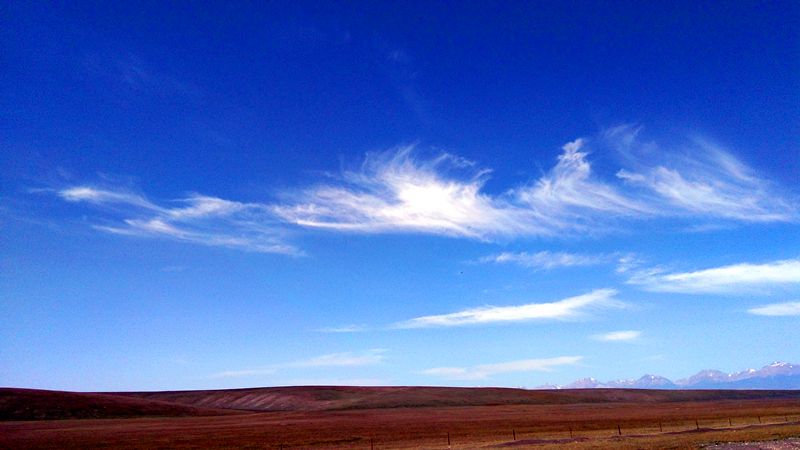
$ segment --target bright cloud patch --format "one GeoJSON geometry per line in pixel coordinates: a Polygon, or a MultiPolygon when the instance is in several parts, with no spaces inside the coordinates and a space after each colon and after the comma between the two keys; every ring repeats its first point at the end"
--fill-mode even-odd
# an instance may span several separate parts
{"type": "Polygon", "coordinates": [[[569,365],[573,365],[579,362],[583,358],[580,356],[563,356],[554,358],[540,359],[529,359],[500,363],[479,365],[471,367],[441,367],[424,370],[419,373],[426,375],[435,376],[453,380],[480,380],[489,378],[494,375],[519,372],[544,372],[551,371],[558,366],[569,365]]]}
{"type": "Polygon", "coordinates": [[[342,326],[332,327],[327,327],[316,330],[319,332],[326,333],[355,333],[365,331],[367,330],[367,327],[363,325],[346,325],[342,326]]]}
{"type": "Polygon", "coordinates": [[[509,263],[537,270],[546,270],[561,267],[588,266],[601,264],[609,260],[607,257],[600,255],[589,255],[560,252],[541,251],[536,253],[519,252],[519,253],[504,252],[499,254],[483,257],[479,261],[483,263],[495,263],[502,264],[509,263]]]}
{"type": "Polygon", "coordinates": [[[666,292],[697,293],[723,293],[763,286],[796,284],[800,283],[800,260],[794,259],[761,264],[744,263],[718,267],[691,272],[673,273],[664,273],[658,270],[642,271],[637,273],[630,279],[628,283],[639,285],[648,290],[666,292]]]}
{"type": "Polygon", "coordinates": [[[470,171],[474,164],[448,154],[428,161],[420,161],[412,158],[412,147],[405,147],[396,152],[370,156],[364,164],[361,171],[344,173],[341,186],[321,186],[307,190],[299,197],[299,203],[275,207],[275,212],[286,220],[303,226],[345,231],[372,232],[411,231],[484,239],[489,236],[538,234],[546,232],[534,218],[533,212],[520,209],[501,198],[496,198],[480,193],[488,171],[473,171],[463,180],[447,174],[453,171],[470,171]]]}
{"type": "Polygon", "coordinates": [[[274,374],[278,371],[273,368],[266,368],[262,369],[256,369],[234,370],[225,371],[214,374],[210,377],[215,378],[237,378],[257,376],[274,374]]]}
{"type": "Polygon", "coordinates": [[[795,302],[790,302],[767,304],[749,309],[748,312],[752,314],[766,316],[800,316],[800,301],[793,301],[795,302]]]}
{"type": "Polygon", "coordinates": [[[513,306],[490,306],[475,308],[449,314],[425,316],[419,317],[397,324],[397,328],[447,327],[475,324],[506,323],[534,320],[561,320],[574,319],[586,314],[590,309],[617,307],[623,307],[623,303],[615,299],[616,291],[612,289],[599,289],[586,294],[548,303],[535,303],[513,306]]]}
{"type": "Polygon", "coordinates": [[[344,366],[361,366],[377,364],[384,360],[385,349],[374,349],[361,353],[346,352],[329,354],[316,357],[306,360],[284,364],[283,367],[321,367],[344,366]]]}
{"type": "Polygon", "coordinates": [[[227,378],[242,377],[273,374],[285,369],[300,368],[310,369],[315,368],[348,367],[355,367],[375,365],[381,363],[385,357],[386,349],[372,349],[361,353],[351,352],[345,352],[328,354],[306,359],[280,364],[275,364],[255,369],[233,370],[225,371],[214,374],[211,378],[227,378]]]}
{"type": "Polygon", "coordinates": [[[626,330],[624,331],[616,331],[592,336],[592,338],[599,341],[616,342],[633,341],[637,339],[641,336],[641,331],[631,330],[626,330]]]}
{"type": "Polygon", "coordinates": [[[555,166],[541,177],[525,185],[513,187],[503,194],[491,195],[482,192],[489,171],[475,169],[474,165],[447,154],[431,160],[415,159],[412,148],[406,147],[396,152],[370,156],[360,171],[344,173],[340,183],[318,186],[297,194],[295,202],[275,207],[275,212],[287,221],[303,226],[345,231],[372,232],[418,232],[484,239],[521,236],[547,236],[602,231],[621,220],[675,217],[704,221],[719,220],[755,222],[797,221],[797,205],[784,199],[770,184],[757,176],[754,171],[720,148],[700,140],[692,141],[690,151],[680,153],[637,141],[638,131],[623,125],[605,134],[599,142],[619,149],[624,164],[611,179],[603,179],[594,173],[589,157],[591,142],[581,138],[565,144],[555,166]]]}
{"type": "Polygon", "coordinates": [[[178,200],[174,206],[160,206],[140,195],[120,190],[111,190],[85,186],[76,186],[58,191],[58,195],[67,201],[89,203],[101,208],[109,215],[102,224],[94,225],[96,229],[114,234],[161,238],[203,245],[225,247],[265,253],[301,254],[296,248],[282,242],[273,225],[275,221],[264,205],[231,201],[202,195],[194,195],[178,200]]]}
{"type": "MultiPolygon", "coordinates": [[[[649,163],[640,158],[632,162],[633,169],[621,168],[616,176],[630,185],[639,187],[656,196],[655,200],[670,214],[703,217],[728,219],[747,222],[797,221],[797,204],[793,205],[776,193],[768,181],[758,177],[754,171],[717,145],[701,139],[691,141],[691,152],[671,154],[660,163],[649,163]]],[[[617,145],[629,148],[638,145],[637,136],[639,130],[621,125],[606,135],[617,145]]],[[[661,149],[650,143],[649,153],[653,158],[661,149]]]]}
{"type": "MultiPolygon", "coordinates": [[[[681,152],[638,140],[638,129],[622,126],[609,130],[595,140],[577,139],[564,145],[555,165],[540,177],[493,195],[483,189],[491,171],[478,168],[474,163],[449,154],[427,159],[419,157],[413,146],[368,156],[359,170],[346,171],[333,181],[283,194],[283,203],[245,203],[197,194],[178,200],[172,205],[156,204],[143,196],[123,190],[103,189],[85,185],[66,188],[57,193],[66,201],[91,204],[108,214],[96,228],[105,232],[172,239],[185,242],[270,253],[299,254],[299,250],[283,242],[278,231],[287,224],[334,231],[361,233],[413,232],[485,240],[493,240],[532,236],[570,236],[604,233],[636,220],[675,218],[692,221],[699,230],[722,226],[719,222],[789,222],[799,220],[797,200],[788,200],[778,189],[720,147],[701,140],[693,140],[681,152]],[[604,177],[593,168],[592,148],[612,147],[621,164],[604,177]]],[[[539,268],[591,264],[591,256],[547,252],[536,254],[503,254],[497,262],[513,262],[539,268]]]]}
{"type": "Polygon", "coordinates": [[[597,178],[593,175],[587,152],[584,148],[587,142],[583,139],[578,139],[564,145],[562,154],[558,158],[558,162],[554,168],[530,187],[517,190],[518,199],[522,204],[535,211],[542,211],[552,216],[575,220],[590,219],[594,213],[610,213],[626,215],[652,214],[652,208],[637,199],[627,196],[616,187],[597,178]]]}

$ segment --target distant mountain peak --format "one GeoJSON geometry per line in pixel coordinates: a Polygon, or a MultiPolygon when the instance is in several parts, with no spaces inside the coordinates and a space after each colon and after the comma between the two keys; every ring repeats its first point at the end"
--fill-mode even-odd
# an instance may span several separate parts
{"type": "Polygon", "coordinates": [[[689,386],[704,382],[712,381],[713,382],[723,382],[730,381],[731,375],[715,369],[705,369],[707,370],[702,370],[696,374],[688,378],[678,380],[674,383],[679,386],[689,386]]]}
{"type": "MultiPolygon", "coordinates": [[[[687,389],[800,389],[800,366],[791,363],[776,361],[759,369],[749,369],[729,374],[713,369],[702,370],[688,378],[678,380],[674,382],[662,376],[651,374],[646,374],[637,379],[625,379],[606,382],[600,382],[594,377],[583,378],[562,387],[572,389],[603,388],[633,388],[656,389],[672,389],[676,388],[687,389]]],[[[554,388],[562,388],[560,385],[554,388]]]]}
{"type": "Polygon", "coordinates": [[[577,380],[563,387],[569,389],[579,389],[598,388],[605,387],[605,385],[601,383],[596,379],[592,377],[588,377],[577,380]]]}

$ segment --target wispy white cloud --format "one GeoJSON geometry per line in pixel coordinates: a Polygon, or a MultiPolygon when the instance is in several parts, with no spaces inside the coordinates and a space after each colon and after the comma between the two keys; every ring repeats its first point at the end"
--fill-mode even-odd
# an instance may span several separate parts
{"type": "Polygon", "coordinates": [[[480,258],[479,262],[486,263],[496,263],[500,264],[507,263],[515,264],[524,267],[539,270],[546,270],[561,267],[588,266],[602,264],[609,261],[609,257],[604,255],[595,255],[560,252],[541,251],[536,253],[518,252],[519,253],[505,252],[480,258]]]}
{"type": "MultiPolygon", "coordinates": [[[[139,194],[122,189],[108,189],[85,185],[71,186],[57,192],[65,201],[88,203],[102,209],[109,216],[95,227],[105,232],[154,237],[262,252],[297,254],[301,251],[282,240],[278,231],[290,223],[301,227],[358,233],[414,232],[489,241],[529,236],[571,236],[604,233],[644,220],[680,218],[688,229],[709,230],[740,222],[798,222],[798,201],[719,146],[701,138],[667,146],[641,141],[639,128],[623,125],[606,131],[593,139],[577,139],[564,145],[554,166],[537,178],[494,194],[484,189],[492,171],[448,153],[425,159],[413,145],[368,155],[359,169],[346,171],[322,184],[283,192],[278,203],[245,203],[197,193],[173,202],[155,202],[139,194]],[[611,156],[599,172],[592,159],[611,156]]],[[[544,268],[589,262],[575,255],[552,253],[538,256],[520,255],[519,264],[526,256],[532,265],[544,268]]]]}
{"type": "Polygon", "coordinates": [[[386,349],[371,349],[363,352],[344,352],[327,354],[310,358],[308,359],[270,365],[252,369],[230,370],[217,373],[212,375],[212,378],[227,378],[274,374],[282,370],[296,368],[320,368],[343,367],[357,367],[375,365],[384,361],[386,349]]]}
{"type": "Polygon", "coordinates": [[[503,200],[480,193],[488,172],[484,170],[474,170],[474,163],[445,154],[428,161],[417,160],[412,155],[413,147],[404,147],[393,153],[373,154],[368,157],[360,171],[343,173],[341,186],[319,186],[303,192],[296,203],[277,206],[275,212],[286,220],[303,226],[345,231],[372,232],[412,231],[483,239],[490,235],[536,234],[537,224],[530,219],[531,213],[514,207],[503,200]],[[463,181],[448,175],[448,171],[471,171],[463,181]]]}
{"type": "Polygon", "coordinates": [[[800,316],[800,301],[793,301],[791,302],[775,303],[763,305],[749,309],[748,312],[752,314],[766,316],[800,316]]]}
{"type": "Polygon", "coordinates": [[[632,216],[649,213],[648,207],[637,200],[628,198],[614,188],[594,178],[585,152],[579,151],[585,142],[579,139],[564,146],[564,151],[554,169],[530,186],[518,187],[500,195],[493,196],[481,192],[491,171],[476,168],[474,163],[446,154],[430,160],[415,158],[413,147],[404,147],[394,152],[370,155],[359,172],[344,172],[339,185],[325,185],[310,189],[297,196],[298,201],[275,207],[276,213],[288,221],[303,226],[345,231],[370,232],[419,232],[482,239],[522,236],[548,236],[572,233],[579,230],[597,231],[597,215],[621,215],[632,216]]]}
{"type": "Polygon", "coordinates": [[[645,289],[653,291],[688,293],[725,293],[763,287],[783,285],[800,284],[800,259],[789,259],[760,264],[743,263],[712,268],[689,272],[667,273],[660,269],[639,270],[629,279],[627,283],[641,286],[645,289]]]}
{"type": "Polygon", "coordinates": [[[558,158],[558,162],[554,168],[530,187],[518,189],[517,194],[520,201],[535,211],[545,212],[549,215],[559,217],[563,220],[590,220],[595,213],[633,216],[654,214],[653,208],[640,200],[626,195],[616,187],[593,176],[591,164],[588,159],[588,153],[585,149],[587,143],[586,139],[578,139],[564,145],[562,154],[558,158]]]}
{"type": "Polygon", "coordinates": [[[476,324],[504,323],[535,320],[565,320],[578,318],[583,316],[592,309],[605,308],[621,308],[625,304],[614,298],[617,292],[612,289],[599,289],[586,294],[548,303],[534,303],[512,306],[488,306],[469,309],[453,313],[418,317],[395,325],[396,328],[448,327],[476,324]]]}
{"type": "Polygon", "coordinates": [[[601,341],[614,342],[619,342],[632,341],[636,340],[641,336],[642,332],[634,330],[626,330],[622,331],[615,331],[602,334],[594,335],[593,334],[592,339],[601,341]]]}
{"type": "Polygon", "coordinates": [[[331,327],[327,327],[316,330],[324,333],[353,333],[365,331],[367,330],[367,327],[363,325],[343,325],[345,326],[331,327]]]}
{"type": "Polygon", "coordinates": [[[370,154],[360,170],[345,172],[338,181],[314,187],[298,193],[289,201],[275,207],[275,212],[287,221],[301,226],[353,232],[419,232],[488,240],[521,236],[546,236],[604,232],[628,220],[679,218],[693,220],[695,226],[710,227],[709,221],[762,222],[798,221],[798,201],[790,201],[774,186],[722,148],[700,139],[674,146],[680,150],[640,141],[637,128],[622,126],[604,133],[597,140],[579,139],[565,144],[555,166],[537,179],[520,186],[513,186],[502,194],[490,195],[483,188],[491,172],[448,154],[431,159],[420,159],[412,146],[380,154],[370,154]],[[613,176],[604,178],[596,173],[589,158],[592,146],[617,148],[622,164],[613,176]]]}
{"type": "Polygon", "coordinates": [[[579,362],[583,358],[580,356],[561,356],[559,357],[540,359],[529,359],[500,363],[479,365],[471,367],[442,367],[427,369],[420,372],[421,374],[446,378],[452,380],[480,380],[489,378],[495,375],[508,373],[523,372],[547,372],[552,370],[557,367],[567,365],[573,365],[579,362]]]}
{"type": "Polygon", "coordinates": [[[293,379],[290,379],[284,384],[292,386],[385,386],[391,384],[388,380],[380,378],[297,378],[293,379]]]}
{"type": "Polygon", "coordinates": [[[643,262],[637,255],[632,253],[620,255],[617,261],[617,265],[615,269],[615,272],[620,274],[624,273],[628,273],[640,268],[643,264],[643,262]]]}
{"type": "Polygon", "coordinates": [[[66,201],[88,203],[102,209],[106,214],[103,224],[95,224],[93,228],[105,232],[130,236],[153,237],[198,244],[239,249],[258,252],[297,255],[302,253],[292,245],[284,243],[279,234],[275,219],[266,205],[254,203],[241,203],[203,195],[194,194],[176,201],[175,205],[165,206],[158,205],[141,195],[124,190],[107,189],[88,186],[74,186],[60,190],[56,193],[66,201]]]}
{"type": "Polygon", "coordinates": [[[88,186],[75,186],[58,191],[58,195],[65,200],[72,202],[86,202],[96,204],[126,204],[140,207],[144,209],[156,211],[162,211],[162,209],[153,204],[139,194],[123,191],[118,191],[92,187],[88,186]]]}
{"type": "Polygon", "coordinates": [[[293,362],[282,365],[282,367],[323,367],[346,366],[362,366],[378,364],[384,360],[386,349],[371,349],[371,350],[359,353],[347,352],[328,354],[300,361],[293,362]]]}
{"type": "MultiPolygon", "coordinates": [[[[642,189],[643,193],[630,193],[645,198],[653,196],[646,201],[652,204],[658,204],[661,214],[712,219],[725,219],[746,222],[781,222],[798,220],[798,205],[796,200],[789,202],[768,180],[758,176],[756,172],[720,146],[706,139],[695,138],[682,145],[683,151],[666,149],[653,142],[641,143],[639,137],[640,127],[622,125],[606,132],[605,139],[626,155],[630,167],[620,169],[617,173],[618,178],[628,184],[642,189]]],[[[700,224],[702,229],[719,224],[700,224]]]]}
{"type": "Polygon", "coordinates": [[[256,369],[234,370],[225,371],[216,373],[211,376],[211,378],[238,378],[273,374],[277,372],[277,370],[273,368],[266,368],[262,369],[256,369]]]}

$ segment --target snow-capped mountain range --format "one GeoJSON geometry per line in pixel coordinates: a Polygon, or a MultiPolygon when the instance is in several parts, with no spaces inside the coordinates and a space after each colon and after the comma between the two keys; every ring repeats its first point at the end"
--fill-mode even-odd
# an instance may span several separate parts
{"type": "Polygon", "coordinates": [[[800,365],[783,362],[775,362],[758,369],[749,369],[729,374],[716,370],[703,370],[690,377],[673,381],[657,375],[644,375],[638,379],[618,380],[606,382],[601,382],[594,378],[583,378],[567,385],[543,385],[537,389],[578,389],[601,388],[629,388],[652,389],[800,389],[800,365]]]}

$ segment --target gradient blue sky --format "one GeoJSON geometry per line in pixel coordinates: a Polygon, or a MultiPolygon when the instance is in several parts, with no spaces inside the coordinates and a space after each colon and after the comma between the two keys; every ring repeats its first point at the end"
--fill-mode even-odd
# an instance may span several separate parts
{"type": "Polygon", "coordinates": [[[2,7],[2,134],[0,138],[0,385],[73,390],[191,389],[300,384],[384,384],[534,386],[592,376],[605,380],[655,373],[675,379],[708,367],[732,371],[780,360],[800,362],[800,6],[795,2],[281,2],[182,4],[111,2],[54,4],[11,1],[2,7]]]}

